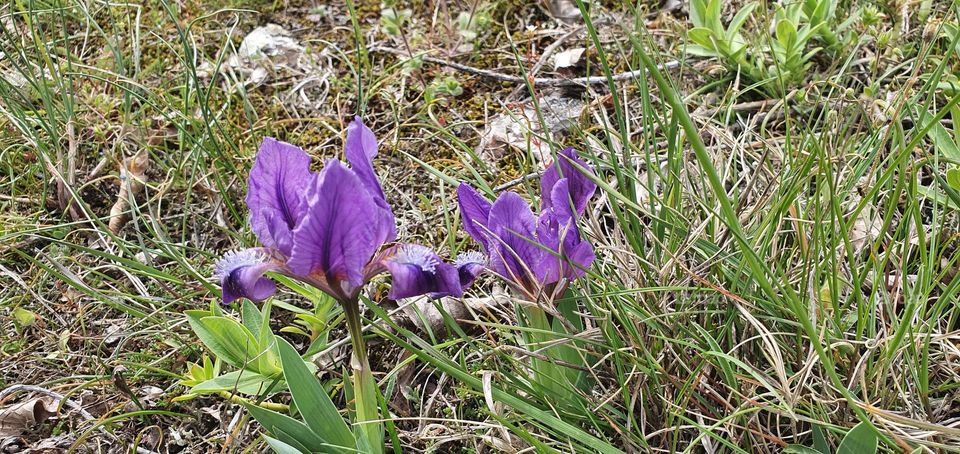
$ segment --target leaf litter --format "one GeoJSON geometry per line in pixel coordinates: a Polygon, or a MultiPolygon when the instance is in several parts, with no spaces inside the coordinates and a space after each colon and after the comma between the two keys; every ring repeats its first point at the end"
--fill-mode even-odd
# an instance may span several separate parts
{"type": "Polygon", "coordinates": [[[208,79],[216,72],[223,77],[229,91],[237,91],[240,87],[255,88],[267,85],[291,85],[283,97],[285,102],[299,108],[320,109],[325,101],[330,89],[329,56],[324,48],[318,53],[310,52],[294,38],[290,31],[279,25],[271,23],[264,26],[257,27],[244,37],[239,47],[218,68],[212,61],[203,61],[198,67],[198,74],[201,78],[208,79]],[[225,81],[234,79],[237,84],[231,85],[225,81]]]}
{"type": "Polygon", "coordinates": [[[18,403],[0,407],[0,438],[5,437],[14,437],[19,436],[32,429],[37,425],[42,423],[57,413],[57,401],[50,397],[45,396],[41,396],[18,403]]]}
{"type": "Polygon", "coordinates": [[[518,151],[532,155],[540,163],[552,161],[551,149],[546,139],[566,130],[575,125],[585,106],[583,99],[563,96],[557,92],[540,97],[535,104],[531,99],[514,108],[509,108],[489,120],[482,134],[477,150],[478,155],[487,162],[495,163],[512,151],[518,151]],[[537,112],[538,106],[543,116],[542,125],[537,112]]]}

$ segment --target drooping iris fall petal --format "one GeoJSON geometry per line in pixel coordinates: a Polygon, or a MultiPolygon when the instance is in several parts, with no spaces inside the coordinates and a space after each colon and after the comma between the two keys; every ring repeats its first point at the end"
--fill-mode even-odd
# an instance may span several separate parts
{"type": "Polygon", "coordinates": [[[257,248],[227,252],[216,264],[214,270],[214,277],[221,283],[223,304],[228,304],[240,298],[246,298],[256,302],[262,301],[276,292],[276,285],[273,281],[262,276],[267,272],[277,269],[278,265],[270,261],[264,252],[257,248]]]}
{"type": "Polygon", "coordinates": [[[465,289],[471,285],[482,271],[486,268],[486,259],[484,255],[477,251],[470,251],[459,254],[454,261],[454,265],[458,272],[461,287],[465,289]]]}
{"type": "Polygon", "coordinates": [[[296,274],[307,275],[314,273],[322,274],[335,291],[343,291],[345,297],[364,284],[363,270],[381,244],[377,240],[379,224],[383,213],[357,175],[337,160],[333,159],[327,161],[322,171],[308,190],[308,213],[293,233],[293,249],[287,264],[296,274]]]}
{"type": "Polygon", "coordinates": [[[392,286],[388,296],[392,299],[399,299],[426,294],[433,298],[438,298],[444,296],[462,296],[462,291],[458,270],[453,266],[445,262],[432,250],[424,246],[413,244],[404,244],[396,247],[396,251],[384,261],[384,265],[392,277],[392,286]]]}
{"type": "Polygon", "coordinates": [[[292,231],[306,214],[307,206],[304,188],[309,186],[315,175],[310,171],[310,157],[299,147],[270,138],[265,138],[259,150],[256,161],[248,177],[248,190],[246,201],[251,213],[250,226],[263,246],[280,250],[283,254],[290,254],[292,246],[292,231]]]}

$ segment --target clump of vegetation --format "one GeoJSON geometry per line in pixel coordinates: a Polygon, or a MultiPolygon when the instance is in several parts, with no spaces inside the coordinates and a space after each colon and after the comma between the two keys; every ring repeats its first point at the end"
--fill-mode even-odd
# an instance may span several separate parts
{"type": "Polygon", "coordinates": [[[960,207],[960,10],[952,2],[691,1],[671,10],[607,3],[483,1],[314,4],[275,2],[136,4],[68,1],[0,5],[0,351],[0,447],[87,451],[114,444],[144,453],[274,449],[278,452],[533,451],[554,452],[951,452],[956,449],[958,298],[960,207]],[[257,153],[266,136],[302,147],[297,167],[271,173],[257,153]],[[561,8],[577,22],[566,26],[548,14],[561,8]],[[255,194],[281,190],[284,195],[265,202],[255,194]],[[296,179],[332,170],[338,178],[296,179]],[[396,233],[368,235],[371,223],[396,233]],[[248,192],[249,174],[266,176],[248,192]]]}
{"type": "MultiPolygon", "coordinates": [[[[853,35],[843,35],[856,16],[841,24],[836,21],[836,0],[808,0],[774,5],[774,13],[770,21],[772,36],[755,36],[749,45],[741,31],[752,17],[758,3],[746,2],[727,25],[723,25],[723,12],[724,2],[717,0],[693,0],[690,9],[690,19],[694,27],[687,32],[687,39],[694,44],[685,47],[687,51],[694,55],[719,58],[730,71],[740,72],[761,89],[776,95],[782,87],[791,89],[805,81],[810,74],[813,59],[824,47],[833,55],[853,39],[853,35]]],[[[765,18],[759,18],[761,24],[765,18]]]]}

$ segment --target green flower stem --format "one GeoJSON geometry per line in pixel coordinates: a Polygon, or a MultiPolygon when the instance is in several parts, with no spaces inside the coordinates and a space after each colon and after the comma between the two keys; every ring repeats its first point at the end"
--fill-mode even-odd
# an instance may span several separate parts
{"type": "Polygon", "coordinates": [[[244,405],[244,406],[249,405],[258,406],[265,409],[287,414],[289,413],[289,406],[285,404],[270,402],[257,402],[232,393],[228,391],[220,391],[218,394],[223,398],[235,404],[244,405]]]}
{"type": "Polygon", "coordinates": [[[363,336],[358,300],[356,300],[343,302],[343,306],[353,349],[353,353],[351,363],[357,433],[359,445],[364,452],[379,453],[383,452],[382,424],[379,417],[376,384],[370,367],[365,342],[363,336]]]}

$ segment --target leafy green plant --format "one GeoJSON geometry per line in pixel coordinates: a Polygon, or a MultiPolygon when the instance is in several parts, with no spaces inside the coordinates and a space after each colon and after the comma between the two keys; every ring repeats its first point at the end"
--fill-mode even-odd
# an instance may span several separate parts
{"type": "Polygon", "coordinates": [[[412,16],[412,10],[408,8],[401,9],[397,9],[394,2],[384,2],[381,8],[381,14],[380,23],[384,33],[390,36],[400,36],[402,27],[412,16]]]}
{"type": "Polygon", "coordinates": [[[313,304],[313,310],[307,310],[288,304],[276,302],[275,304],[294,313],[294,320],[292,324],[281,328],[280,332],[293,334],[305,337],[310,343],[303,356],[310,357],[326,348],[328,344],[329,332],[331,327],[337,324],[343,313],[342,309],[336,304],[336,300],[323,292],[283,276],[274,277],[286,286],[305,298],[313,304]]]}
{"type": "Polygon", "coordinates": [[[839,27],[835,20],[837,5],[837,0],[804,0],[802,4],[802,9],[808,23],[812,27],[812,32],[822,40],[829,48],[834,49],[838,47],[842,42],[841,37],[836,32],[845,28],[850,23],[848,22],[839,27]]]}
{"type": "MultiPolygon", "coordinates": [[[[215,304],[205,311],[187,311],[188,320],[198,337],[215,356],[215,362],[204,356],[203,365],[191,364],[180,384],[191,387],[188,393],[177,400],[184,400],[203,394],[218,393],[245,406],[254,418],[260,422],[271,436],[264,438],[278,452],[376,452],[383,448],[380,424],[370,423],[369,412],[375,410],[377,404],[376,385],[371,374],[360,378],[351,389],[372,391],[353,397],[357,406],[373,404],[374,409],[354,414],[357,419],[356,436],[348,427],[315,375],[317,366],[304,358],[285,340],[273,334],[269,325],[272,303],[266,302],[262,311],[246,299],[241,307],[242,318],[239,322],[228,316],[215,304]],[[291,406],[262,401],[265,397],[288,389],[294,399],[291,406]],[[221,362],[238,369],[227,373],[220,373],[221,362]],[[261,398],[253,400],[237,397],[237,393],[261,398]]],[[[300,317],[308,325],[317,325],[315,333],[326,334],[327,328],[321,316],[300,317]]],[[[321,297],[320,313],[329,310],[325,297],[321,297]]],[[[313,290],[291,283],[298,292],[308,293],[313,290]]],[[[283,331],[310,336],[307,332],[287,328],[283,331]]],[[[316,352],[316,338],[308,351],[308,355],[316,352]]]]}
{"type": "Polygon", "coordinates": [[[18,331],[22,333],[23,331],[36,323],[38,317],[36,313],[27,309],[20,307],[16,307],[13,312],[13,318],[18,331]]]}
{"type": "Polygon", "coordinates": [[[491,20],[487,7],[481,7],[468,11],[462,11],[456,16],[455,25],[457,32],[465,42],[471,42],[479,36],[479,33],[489,27],[491,20]]]}
{"type": "Polygon", "coordinates": [[[718,0],[692,0],[690,8],[690,19],[694,27],[686,34],[691,43],[685,49],[692,55],[717,58],[732,71],[738,71],[771,94],[782,95],[780,88],[772,86],[769,81],[780,80],[781,86],[798,84],[804,82],[812,60],[824,47],[809,48],[808,44],[817,39],[829,49],[836,49],[842,42],[842,38],[838,33],[849,26],[857,17],[852,17],[840,25],[835,21],[837,3],[833,0],[807,0],[800,2],[784,2],[776,4],[772,28],[774,37],[766,45],[759,43],[749,47],[742,30],[758,4],[754,2],[747,3],[740,9],[727,25],[723,25],[722,16],[723,2],[718,0]]]}
{"type": "Polygon", "coordinates": [[[265,305],[262,313],[252,302],[245,301],[242,307],[242,323],[224,315],[222,311],[213,303],[209,311],[200,311],[196,310],[186,311],[187,318],[193,330],[201,341],[217,358],[238,369],[251,371],[266,377],[280,376],[280,362],[275,348],[273,334],[269,326],[270,304],[265,305]]]}
{"type": "Polygon", "coordinates": [[[750,17],[757,4],[753,2],[746,3],[737,13],[727,26],[722,25],[722,9],[724,2],[720,0],[692,0],[690,6],[690,19],[694,27],[687,32],[687,37],[692,44],[687,44],[686,51],[693,55],[719,58],[729,67],[742,71],[753,80],[758,82],[765,79],[763,71],[747,57],[747,44],[740,30],[750,17]]]}
{"type": "Polygon", "coordinates": [[[947,183],[951,188],[955,190],[960,191],[960,167],[955,166],[948,169],[945,174],[945,178],[947,183]]]}
{"type": "Polygon", "coordinates": [[[523,326],[530,329],[523,337],[523,346],[533,352],[539,352],[543,356],[531,358],[531,374],[529,378],[533,387],[544,394],[548,401],[572,416],[576,415],[582,418],[589,418],[589,410],[584,397],[589,392],[590,384],[587,373],[589,355],[583,354],[584,348],[583,343],[575,341],[576,335],[584,330],[583,318],[577,314],[577,299],[569,290],[562,298],[542,303],[556,307],[555,313],[549,314],[541,306],[527,305],[520,309],[523,326]]]}
{"type": "Polygon", "coordinates": [[[740,31],[757,4],[752,2],[745,4],[727,26],[723,25],[721,16],[723,3],[721,0],[692,0],[690,7],[690,18],[695,28],[688,31],[688,38],[696,44],[687,47],[687,51],[695,55],[719,57],[729,59],[733,61],[739,61],[746,52],[747,45],[740,31]]]}
{"type": "MultiPolygon", "coordinates": [[[[861,422],[849,431],[844,437],[834,454],[874,454],[878,452],[878,439],[875,430],[871,428],[868,424],[861,422]]],[[[830,448],[821,429],[815,426],[813,432],[813,448],[795,444],[789,445],[784,449],[784,453],[801,454],[831,454],[830,448]]]]}
{"type": "MultiPolygon", "coordinates": [[[[261,311],[250,301],[243,302],[240,323],[226,316],[218,304],[205,311],[189,311],[188,319],[198,336],[214,354],[215,362],[204,356],[202,364],[191,364],[179,383],[189,388],[189,392],[177,400],[186,400],[201,394],[222,393],[232,393],[261,397],[285,391],[287,387],[279,371],[273,335],[269,325],[272,309],[275,305],[295,313],[293,324],[283,327],[278,331],[305,337],[309,344],[303,356],[310,357],[328,347],[329,329],[343,313],[335,300],[325,293],[282,276],[274,276],[277,280],[312,303],[313,310],[304,309],[279,301],[266,303],[261,311]],[[237,370],[220,374],[222,363],[234,366],[237,370]],[[269,358],[264,370],[264,363],[250,360],[259,356],[269,358]],[[251,347],[240,350],[239,345],[249,341],[251,347]]],[[[312,363],[308,363],[307,368],[316,369],[312,363]]]]}
{"type": "Polygon", "coordinates": [[[806,19],[800,4],[795,3],[787,6],[778,5],[775,15],[775,39],[771,41],[772,54],[776,64],[770,69],[771,75],[780,77],[785,84],[792,84],[802,82],[811,64],[811,59],[823,49],[819,47],[807,51],[807,44],[818,31],[826,25],[822,21],[817,25],[811,25],[806,19]]]}
{"type": "Polygon", "coordinates": [[[457,79],[451,76],[448,76],[441,79],[436,79],[428,85],[424,93],[424,100],[428,106],[434,103],[439,102],[445,97],[455,97],[463,94],[463,89],[457,79]]]}
{"type": "Polygon", "coordinates": [[[215,362],[204,356],[203,365],[191,364],[180,383],[190,388],[187,394],[178,398],[184,400],[203,394],[241,394],[257,397],[265,396],[287,389],[283,382],[274,337],[269,325],[271,305],[265,304],[262,311],[247,300],[242,307],[242,318],[240,322],[228,316],[214,303],[209,310],[187,311],[187,318],[192,328],[204,345],[214,354],[215,362]],[[221,373],[223,363],[237,369],[226,373],[221,373]]]}
{"type": "Polygon", "coordinates": [[[401,74],[406,77],[421,69],[423,65],[423,55],[416,55],[412,57],[404,60],[401,67],[401,74]]]}
{"type": "MultiPolygon", "coordinates": [[[[200,364],[194,363],[189,364],[186,371],[182,376],[179,382],[180,385],[192,388],[213,379],[219,375],[219,362],[215,365],[208,355],[203,355],[200,364]]],[[[190,391],[186,394],[172,399],[175,401],[182,401],[191,399],[202,393],[190,391]]]]}

